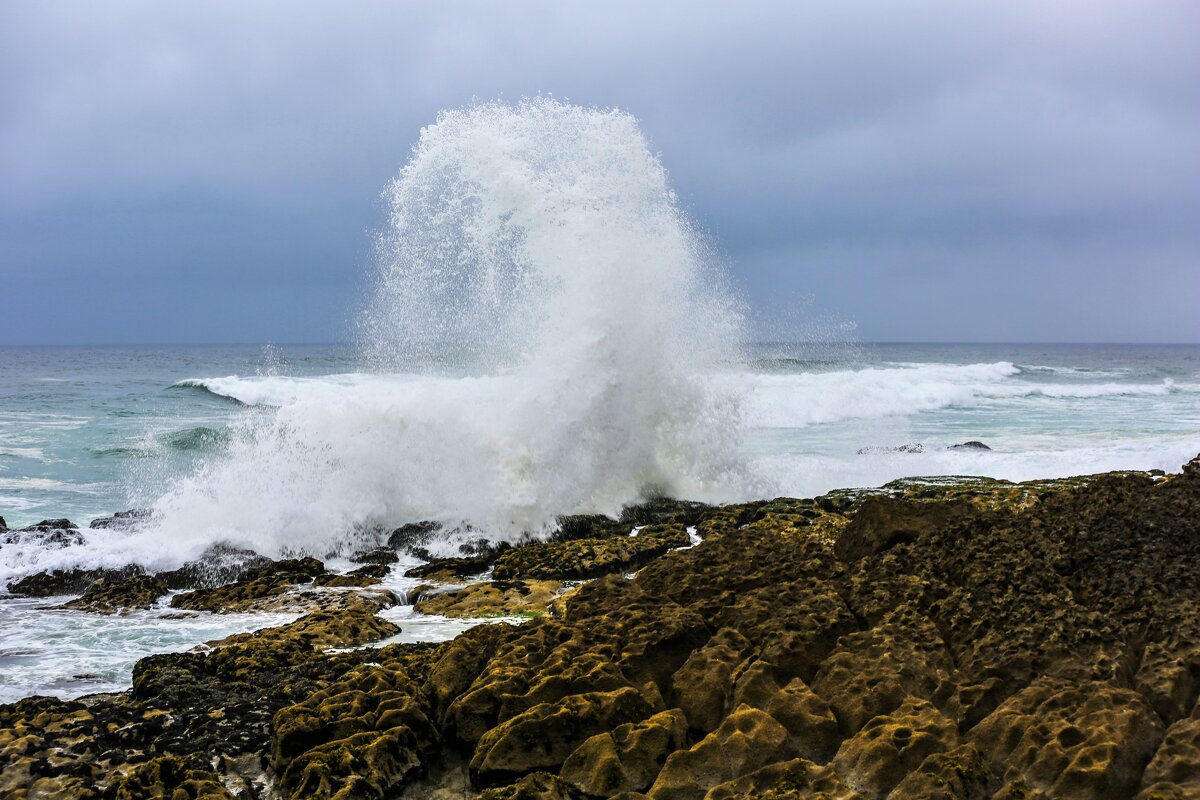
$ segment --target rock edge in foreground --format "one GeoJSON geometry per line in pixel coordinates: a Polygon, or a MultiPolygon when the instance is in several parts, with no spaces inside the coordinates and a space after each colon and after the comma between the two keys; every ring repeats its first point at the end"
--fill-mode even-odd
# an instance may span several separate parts
{"type": "MultiPolygon", "coordinates": [[[[216,642],[209,651],[149,657],[138,663],[131,692],[72,701],[32,698],[0,708],[0,792],[10,797],[231,797],[380,798],[402,796],[525,798],[647,797],[653,800],[716,800],[735,797],[938,798],[1182,798],[1200,795],[1200,459],[1176,475],[1119,474],[1025,484],[899,482],[881,496],[845,493],[811,501],[784,499],[687,511],[688,518],[635,521],[694,526],[703,543],[651,556],[631,579],[618,572],[590,581],[555,603],[553,612],[519,626],[481,625],[445,644],[352,649],[395,631],[374,613],[388,601],[378,593],[342,590],[345,601],[285,626],[216,642]]],[[[517,547],[499,557],[525,571],[576,566],[575,554],[596,552],[583,525],[576,548],[542,548],[556,559],[540,562],[517,547]]],[[[443,603],[492,603],[489,593],[521,592],[515,584],[499,582],[443,603]]]]}

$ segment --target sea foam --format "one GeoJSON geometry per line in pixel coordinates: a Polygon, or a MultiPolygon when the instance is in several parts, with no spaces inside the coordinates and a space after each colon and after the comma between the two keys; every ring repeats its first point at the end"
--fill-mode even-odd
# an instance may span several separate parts
{"type": "Polygon", "coordinates": [[[300,549],[323,555],[375,528],[424,518],[467,524],[498,539],[544,531],[559,513],[610,512],[653,493],[718,500],[750,491],[741,456],[737,394],[707,379],[716,365],[732,361],[741,323],[738,306],[668,184],[666,173],[632,116],[621,111],[584,108],[541,97],[514,105],[491,103],[443,113],[422,132],[408,163],[385,191],[390,221],[378,238],[376,291],[360,327],[369,373],[315,381],[277,377],[191,381],[185,385],[264,408],[238,422],[223,455],[206,459],[154,503],[158,539],[193,553],[200,543],[226,539],[271,554],[300,549]]]}

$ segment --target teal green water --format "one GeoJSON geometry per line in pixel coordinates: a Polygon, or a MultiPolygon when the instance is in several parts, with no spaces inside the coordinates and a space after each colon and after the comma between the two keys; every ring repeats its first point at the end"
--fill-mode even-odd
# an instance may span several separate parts
{"type": "MultiPolygon", "coordinates": [[[[872,485],[905,474],[949,471],[1020,478],[1127,467],[1172,469],[1200,450],[1200,348],[1188,345],[885,345],[818,348],[760,344],[727,378],[744,384],[748,460],[783,493],[804,494],[844,485],[872,485]],[[968,439],[985,440],[994,450],[984,453],[945,452],[943,446],[968,439]],[[922,442],[925,454],[895,454],[886,448],[922,442]]],[[[110,348],[0,348],[0,512],[11,528],[62,515],[81,522],[128,507],[148,505],[174,480],[194,470],[198,461],[216,459],[229,444],[230,423],[272,410],[254,404],[289,400],[286,378],[325,378],[343,385],[366,371],[353,349],[345,346],[114,347],[110,348]],[[230,377],[224,397],[202,387],[177,385],[192,378],[209,384],[230,377]]]]}

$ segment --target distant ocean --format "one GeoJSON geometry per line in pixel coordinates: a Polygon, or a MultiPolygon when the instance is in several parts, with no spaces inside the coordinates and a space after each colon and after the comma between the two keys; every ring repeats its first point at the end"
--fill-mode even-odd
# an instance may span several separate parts
{"type": "MultiPolygon", "coordinates": [[[[840,487],[875,486],[898,477],[918,475],[980,475],[1020,480],[1120,469],[1174,469],[1200,450],[1200,348],[1190,345],[873,344],[830,346],[761,344],[711,379],[729,384],[740,402],[745,463],[765,492],[803,497],[840,487]],[[947,448],[969,441],[983,442],[989,450],[947,448]]],[[[302,403],[344,404],[347,421],[355,412],[349,405],[397,391],[415,395],[430,390],[428,407],[415,407],[413,414],[435,414],[445,376],[386,376],[370,373],[351,347],[267,346],[0,348],[0,514],[13,529],[50,517],[67,517],[80,523],[125,508],[150,506],[170,489],[224,456],[249,423],[302,403]]],[[[401,462],[419,454],[389,449],[370,458],[401,462]]],[[[0,573],[21,572],[0,547],[0,573]]],[[[743,489],[705,499],[740,499],[743,489]]],[[[335,460],[327,466],[331,472],[352,466],[335,460]]],[[[465,368],[457,381],[473,381],[465,368]]]]}

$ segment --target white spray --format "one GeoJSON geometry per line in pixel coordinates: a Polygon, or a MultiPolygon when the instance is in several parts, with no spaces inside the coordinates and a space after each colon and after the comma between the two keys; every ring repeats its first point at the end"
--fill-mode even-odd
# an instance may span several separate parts
{"type": "Polygon", "coordinates": [[[500,539],[543,530],[558,513],[611,512],[650,493],[705,499],[726,497],[744,482],[736,401],[707,379],[714,366],[732,360],[742,318],[632,116],[617,110],[587,109],[544,98],[513,105],[487,104],[444,113],[422,132],[411,159],[385,192],[391,223],[380,237],[378,289],[361,325],[365,350],[376,375],[313,385],[279,407],[248,420],[227,455],[179,482],[156,505],[161,536],[197,544],[225,538],[272,554],[293,548],[325,553],[355,530],[428,518],[468,523],[500,539]]]}

